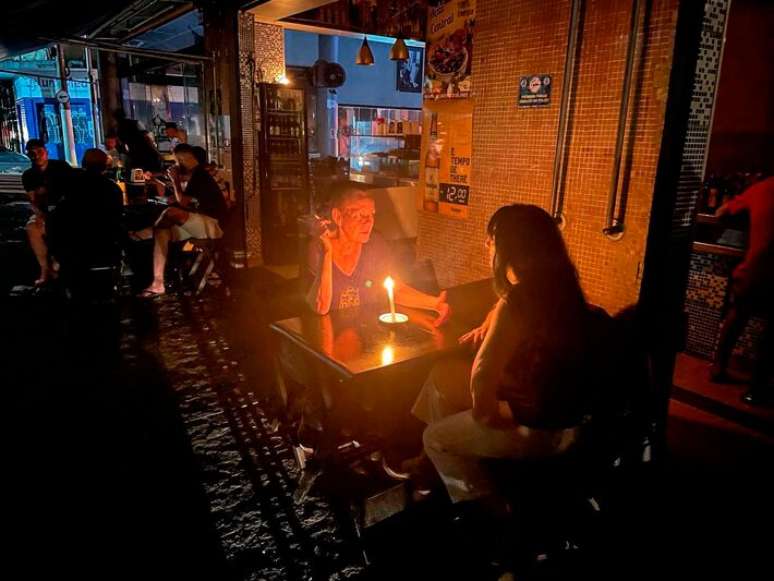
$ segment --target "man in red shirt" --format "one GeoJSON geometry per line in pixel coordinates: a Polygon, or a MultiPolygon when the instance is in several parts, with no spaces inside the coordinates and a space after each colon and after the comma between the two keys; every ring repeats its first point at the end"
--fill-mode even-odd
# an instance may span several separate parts
{"type": "Polygon", "coordinates": [[[774,395],[768,387],[771,360],[774,353],[774,334],[770,322],[774,292],[774,176],[753,185],[717,210],[716,216],[732,215],[747,212],[749,216],[749,244],[743,261],[734,269],[732,277],[732,304],[721,326],[720,337],[712,372],[713,381],[722,381],[726,379],[726,370],[733,348],[751,316],[759,313],[765,320],[765,326],[759,342],[757,357],[750,390],[742,397],[744,401],[752,405],[773,402],[774,395]]]}

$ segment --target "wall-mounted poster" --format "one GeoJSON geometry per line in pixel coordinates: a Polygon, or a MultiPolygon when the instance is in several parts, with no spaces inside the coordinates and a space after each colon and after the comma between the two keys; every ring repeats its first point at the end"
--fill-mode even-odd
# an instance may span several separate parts
{"type": "Polygon", "coordinates": [[[473,105],[470,100],[449,102],[426,102],[424,109],[422,148],[423,157],[420,166],[420,181],[418,207],[422,210],[461,219],[467,218],[471,182],[473,105]]]}
{"type": "Polygon", "coordinates": [[[405,61],[397,61],[396,66],[397,73],[396,86],[397,90],[403,92],[411,92],[418,93],[422,91],[423,73],[423,49],[419,47],[409,46],[408,49],[409,58],[405,61]]]}
{"type": "Polygon", "coordinates": [[[428,98],[464,98],[470,96],[471,86],[471,72],[473,56],[473,32],[475,21],[475,0],[447,0],[430,7],[428,15],[424,96],[428,98]]]}
{"type": "Polygon", "coordinates": [[[518,106],[524,108],[547,106],[550,104],[551,88],[552,84],[550,75],[543,74],[539,75],[533,75],[521,77],[519,88],[519,97],[518,106]]]}

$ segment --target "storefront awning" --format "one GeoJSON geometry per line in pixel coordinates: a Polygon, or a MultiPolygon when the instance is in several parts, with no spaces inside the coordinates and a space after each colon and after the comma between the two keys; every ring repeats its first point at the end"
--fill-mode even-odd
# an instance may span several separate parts
{"type": "Polygon", "coordinates": [[[0,59],[6,58],[44,46],[52,41],[77,39],[120,44],[193,9],[193,3],[167,0],[137,0],[128,3],[124,0],[81,0],[76,3],[57,0],[31,0],[4,6],[3,17],[0,21],[0,59]]]}

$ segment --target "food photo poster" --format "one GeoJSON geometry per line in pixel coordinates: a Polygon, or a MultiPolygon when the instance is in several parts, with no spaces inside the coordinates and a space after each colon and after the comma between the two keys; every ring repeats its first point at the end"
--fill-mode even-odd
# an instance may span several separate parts
{"type": "Polygon", "coordinates": [[[425,72],[424,95],[425,99],[465,98],[471,95],[471,72],[473,56],[473,33],[475,22],[475,0],[447,0],[429,8],[425,72]]]}

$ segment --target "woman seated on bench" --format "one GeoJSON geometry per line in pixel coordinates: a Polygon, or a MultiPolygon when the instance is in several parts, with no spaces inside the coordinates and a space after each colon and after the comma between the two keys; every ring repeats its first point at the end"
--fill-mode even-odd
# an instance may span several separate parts
{"type": "Polygon", "coordinates": [[[471,367],[469,359],[458,359],[442,362],[432,371],[413,408],[413,414],[428,425],[423,434],[424,450],[442,479],[453,502],[477,499],[492,493],[489,477],[481,463],[482,458],[524,459],[549,456],[567,451],[577,440],[579,427],[591,398],[589,383],[594,376],[593,323],[572,262],[554,220],[543,210],[535,206],[516,204],[499,209],[490,219],[487,241],[496,287],[500,298],[490,318],[490,325],[471,367]]]}

